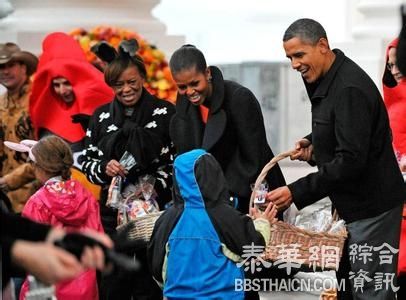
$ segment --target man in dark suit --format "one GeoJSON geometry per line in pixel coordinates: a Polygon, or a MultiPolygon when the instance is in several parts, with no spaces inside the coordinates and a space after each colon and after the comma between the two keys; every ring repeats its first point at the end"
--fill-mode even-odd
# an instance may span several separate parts
{"type": "Polygon", "coordinates": [[[324,197],[329,196],[339,215],[346,221],[349,234],[337,278],[351,279],[352,292],[347,283],[345,293],[339,293],[339,299],[395,299],[396,271],[402,207],[406,195],[401,174],[393,151],[388,116],[380,94],[370,77],[365,72],[338,49],[331,50],[324,28],[316,21],[309,19],[300,19],[291,24],[284,34],[283,45],[287,56],[291,62],[292,68],[301,73],[312,105],[312,133],[296,143],[298,153],[291,158],[314,162],[319,170],[288,185],[272,191],[267,195],[267,199],[275,203],[279,211],[285,209],[293,202],[300,209],[311,204],[324,197]],[[381,256],[382,250],[390,253],[392,263],[382,263],[381,256]],[[379,289],[379,281],[382,277],[384,282],[379,289]]]}

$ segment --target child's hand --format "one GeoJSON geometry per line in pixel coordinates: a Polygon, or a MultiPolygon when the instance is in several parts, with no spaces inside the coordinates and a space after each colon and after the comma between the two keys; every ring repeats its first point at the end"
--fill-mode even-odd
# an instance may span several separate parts
{"type": "Polygon", "coordinates": [[[252,219],[262,218],[267,220],[272,224],[277,222],[277,220],[276,216],[278,211],[277,210],[275,205],[271,202],[269,202],[266,208],[263,212],[256,208],[257,207],[252,207],[250,210],[250,214],[252,219]]]}

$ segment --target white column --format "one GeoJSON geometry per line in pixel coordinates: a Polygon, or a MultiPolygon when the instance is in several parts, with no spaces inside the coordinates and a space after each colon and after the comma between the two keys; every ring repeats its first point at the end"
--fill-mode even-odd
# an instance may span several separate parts
{"type": "Polygon", "coordinates": [[[168,58],[174,50],[184,43],[184,36],[168,36],[166,33],[166,26],[153,16],[152,17],[151,11],[161,0],[67,0],[14,0],[12,3],[15,11],[7,17],[0,20],[0,42],[13,41],[17,43],[24,49],[30,50],[36,53],[41,53],[41,43],[43,39],[48,33],[56,31],[62,31],[67,32],[77,27],[82,27],[88,30],[95,26],[104,25],[117,26],[137,32],[141,35],[150,43],[155,45],[166,53],[168,58]]]}
{"type": "Polygon", "coordinates": [[[400,6],[403,0],[347,0],[347,29],[348,41],[337,45],[340,48],[352,59],[362,67],[371,77],[381,90],[381,81],[384,65],[384,59],[386,47],[389,42],[398,35],[401,27],[400,6]]]}

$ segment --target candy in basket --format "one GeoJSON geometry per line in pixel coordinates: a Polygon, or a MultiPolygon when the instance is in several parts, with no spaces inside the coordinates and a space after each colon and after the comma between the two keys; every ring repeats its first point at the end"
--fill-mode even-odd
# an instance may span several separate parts
{"type": "MultiPolygon", "coordinates": [[[[323,210],[321,210],[312,216],[308,217],[301,216],[293,218],[295,223],[290,224],[286,222],[278,221],[271,226],[271,234],[270,241],[263,255],[264,259],[280,263],[284,262],[298,265],[315,270],[324,269],[338,269],[339,262],[342,255],[344,244],[347,234],[343,221],[335,221],[335,216],[333,217],[323,210]]],[[[276,156],[265,166],[255,182],[251,196],[250,202],[250,206],[258,205],[260,208],[261,204],[255,204],[258,200],[257,192],[270,169],[279,161],[289,156],[294,153],[290,151],[279,154],[276,156]]]]}
{"type": "Polygon", "coordinates": [[[134,240],[140,240],[149,241],[155,222],[161,214],[158,204],[155,199],[157,195],[154,188],[155,178],[150,175],[144,175],[139,178],[138,184],[128,186],[123,193],[123,205],[119,208],[118,221],[119,226],[117,228],[118,231],[126,230],[131,225],[131,229],[128,232],[128,238],[134,240]]]}

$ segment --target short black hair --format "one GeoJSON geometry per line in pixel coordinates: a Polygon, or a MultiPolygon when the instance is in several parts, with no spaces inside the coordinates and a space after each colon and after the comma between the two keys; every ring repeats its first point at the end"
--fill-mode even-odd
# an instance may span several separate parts
{"type": "Polygon", "coordinates": [[[146,68],[143,60],[138,54],[130,56],[118,56],[106,66],[104,73],[105,82],[111,87],[113,86],[120,76],[127,68],[132,66],[136,67],[140,74],[142,78],[146,79],[147,75],[146,68]]]}
{"type": "Polygon", "coordinates": [[[295,37],[299,38],[299,39],[312,45],[315,45],[321,38],[325,38],[327,41],[327,35],[325,30],[321,24],[316,21],[312,19],[307,18],[303,18],[297,20],[291,24],[285,32],[283,38],[283,43],[295,37]]]}
{"type": "Polygon", "coordinates": [[[206,60],[202,52],[197,48],[193,45],[187,44],[181,47],[174,52],[170,60],[169,64],[172,74],[175,74],[183,70],[187,70],[195,67],[197,72],[205,72],[207,68],[206,60]]]}

